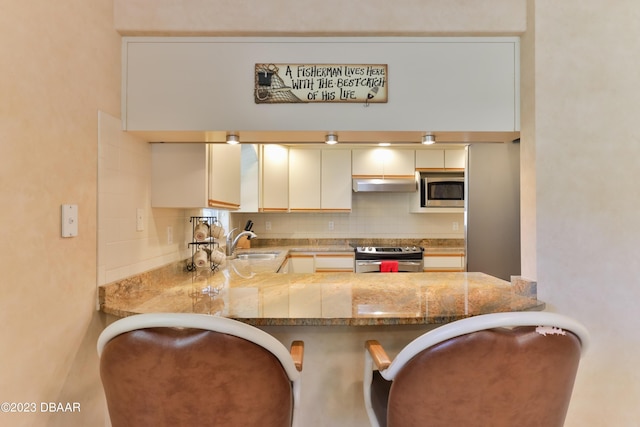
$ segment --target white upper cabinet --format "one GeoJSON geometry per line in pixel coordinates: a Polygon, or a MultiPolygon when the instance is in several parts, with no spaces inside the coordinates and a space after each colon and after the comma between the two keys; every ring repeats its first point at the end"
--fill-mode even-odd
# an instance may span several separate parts
{"type": "Polygon", "coordinates": [[[239,145],[217,144],[209,144],[209,201],[208,206],[213,207],[236,210],[240,207],[241,197],[241,175],[240,171],[241,159],[241,148],[239,145]]]}
{"type": "Polygon", "coordinates": [[[260,157],[261,165],[261,180],[260,187],[261,191],[260,204],[260,211],[267,212],[288,212],[289,202],[289,149],[284,146],[273,144],[260,145],[261,153],[260,157]]]}
{"type": "Polygon", "coordinates": [[[151,207],[194,208],[214,207],[228,209],[237,209],[240,203],[240,147],[198,143],[180,143],[153,144],[151,148],[151,207]]]}
{"type": "Polygon", "coordinates": [[[415,172],[415,151],[408,149],[399,149],[380,147],[381,148],[359,149],[352,150],[352,175],[358,177],[365,177],[380,178],[385,177],[389,178],[400,177],[413,177],[415,172]]]}
{"type": "Polygon", "coordinates": [[[350,211],[352,207],[351,162],[351,150],[333,149],[329,148],[322,150],[321,185],[321,207],[323,210],[344,211],[350,211]]]}
{"type": "Polygon", "coordinates": [[[445,150],[444,167],[446,169],[453,169],[464,170],[466,166],[466,149],[461,149],[459,150],[445,150]]]}
{"type": "Polygon", "coordinates": [[[291,211],[299,211],[318,210],[321,206],[321,149],[290,148],[289,153],[289,207],[291,211]]]}
{"type": "Polygon", "coordinates": [[[424,150],[416,150],[415,165],[416,169],[421,170],[437,169],[439,170],[444,168],[444,149],[426,149],[424,150]]]}
{"type": "Polygon", "coordinates": [[[415,163],[416,170],[425,171],[441,171],[445,170],[454,171],[464,171],[466,162],[466,150],[462,148],[460,149],[432,149],[416,150],[415,163]]]}
{"type": "Polygon", "coordinates": [[[256,144],[241,144],[241,197],[240,212],[259,212],[260,181],[259,177],[260,173],[260,164],[259,155],[260,147],[256,144]]]}
{"type": "Polygon", "coordinates": [[[289,207],[291,212],[318,211],[351,211],[351,155],[350,150],[309,148],[289,148],[289,207]]]}
{"type": "Polygon", "coordinates": [[[123,37],[122,116],[124,129],[130,131],[222,131],[233,129],[244,131],[316,131],[320,128],[338,131],[402,131],[409,130],[451,132],[511,132],[519,130],[519,96],[520,78],[519,37],[373,37],[281,38],[167,37],[123,37]],[[256,63],[323,64],[378,64],[387,66],[387,86],[388,102],[371,104],[365,109],[362,103],[336,102],[312,103],[257,104],[253,98],[256,63]]]}

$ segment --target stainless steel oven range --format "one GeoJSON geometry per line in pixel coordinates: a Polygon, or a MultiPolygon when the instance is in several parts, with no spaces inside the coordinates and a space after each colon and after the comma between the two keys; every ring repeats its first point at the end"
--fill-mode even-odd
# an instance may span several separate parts
{"type": "Polygon", "coordinates": [[[424,266],[423,254],[424,248],[417,246],[393,247],[369,247],[359,246],[355,248],[355,272],[360,273],[383,272],[387,271],[398,272],[423,272],[424,266]]]}

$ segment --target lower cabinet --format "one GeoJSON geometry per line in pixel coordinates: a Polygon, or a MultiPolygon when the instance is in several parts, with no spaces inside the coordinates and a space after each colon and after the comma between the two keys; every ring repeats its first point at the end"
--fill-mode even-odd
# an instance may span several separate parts
{"type": "Polygon", "coordinates": [[[327,253],[329,252],[313,253],[294,252],[289,254],[288,258],[278,271],[281,273],[303,273],[354,272],[354,254],[345,252],[337,252],[327,253]]]}
{"type": "MultiPolygon", "coordinates": [[[[280,273],[321,273],[344,272],[354,272],[354,254],[347,252],[292,252],[285,261],[278,271],[280,273]]],[[[465,256],[463,252],[454,252],[450,253],[430,253],[424,255],[424,272],[462,272],[466,271],[465,260],[465,256]]]]}
{"type": "Polygon", "coordinates": [[[424,272],[461,272],[465,271],[465,258],[464,253],[449,253],[445,254],[424,254],[424,272]]]}
{"type": "Polygon", "coordinates": [[[315,258],[315,272],[354,272],[354,255],[351,253],[316,253],[315,258]]]}
{"type": "Polygon", "coordinates": [[[315,261],[313,253],[293,253],[289,255],[288,262],[288,273],[313,273],[315,270],[315,261]]]}

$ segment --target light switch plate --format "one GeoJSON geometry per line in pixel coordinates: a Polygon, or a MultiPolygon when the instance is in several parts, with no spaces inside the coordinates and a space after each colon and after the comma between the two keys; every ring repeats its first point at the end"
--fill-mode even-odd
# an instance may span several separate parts
{"type": "Polygon", "coordinates": [[[62,237],[74,237],[78,235],[78,205],[66,204],[61,206],[61,231],[62,237]]]}
{"type": "Polygon", "coordinates": [[[142,208],[137,208],[136,213],[136,231],[143,231],[144,229],[144,209],[142,208]]]}

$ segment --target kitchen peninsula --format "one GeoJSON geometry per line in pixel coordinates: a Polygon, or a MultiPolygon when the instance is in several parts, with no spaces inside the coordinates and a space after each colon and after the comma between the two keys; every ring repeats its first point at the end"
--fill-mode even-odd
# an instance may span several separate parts
{"type": "MultiPolygon", "coordinates": [[[[256,326],[317,326],[346,325],[350,326],[439,324],[479,314],[507,311],[540,310],[545,305],[536,299],[535,285],[524,280],[514,279],[513,284],[479,272],[443,273],[364,274],[347,273],[285,274],[276,272],[294,249],[286,248],[251,249],[251,254],[273,254],[272,260],[259,257],[248,259],[241,257],[230,259],[218,271],[212,272],[208,269],[199,269],[192,273],[184,272],[183,262],[100,287],[100,307],[105,312],[119,317],[148,312],[190,312],[218,315],[237,319],[256,326]]],[[[313,247],[313,251],[354,251],[350,246],[313,247]]],[[[239,250],[240,255],[249,251],[239,250]]]]}
{"type": "Polygon", "coordinates": [[[507,311],[542,310],[545,304],[537,300],[535,283],[513,278],[512,283],[478,272],[422,273],[277,273],[290,255],[313,252],[320,253],[353,252],[352,246],[332,246],[323,247],[271,247],[239,250],[237,258],[228,260],[219,270],[212,273],[207,269],[186,272],[183,262],[99,287],[100,309],[106,313],[108,322],[137,313],[162,312],[194,312],[229,317],[257,326],[275,337],[288,347],[293,340],[304,340],[305,350],[300,407],[301,423],[304,427],[337,426],[351,427],[369,425],[363,404],[362,385],[364,342],[369,339],[378,339],[392,357],[410,341],[440,324],[478,314],[507,311]],[[250,259],[242,259],[247,252],[261,254],[250,259]]]}

